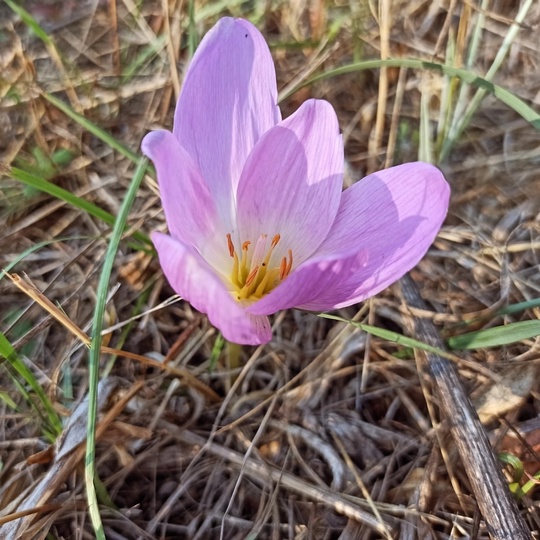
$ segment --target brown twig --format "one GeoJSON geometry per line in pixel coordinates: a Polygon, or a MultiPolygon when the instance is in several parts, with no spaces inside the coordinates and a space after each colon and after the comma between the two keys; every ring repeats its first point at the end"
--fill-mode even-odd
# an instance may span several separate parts
{"type": "MultiPolygon", "coordinates": [[[[426,365],[438,392],[442,411],[448,423],[454,440],[488,531],[493,540],[530,540],[531,536],[515,502],[510,493],[491,445],[474,409],[462,385],[454,365],[447,359],[437,355],[418,350],[414,351],[426,365]]],[[[417,338],[428,344],[440,348],[444,348],[443,342],[431,321],[423,318],[409,318],[409,330],[417,338]]],[[[427,309],[414,281],[407,275],[401,281],[402,296],[407,304],[414,308],[427,309]]]]}

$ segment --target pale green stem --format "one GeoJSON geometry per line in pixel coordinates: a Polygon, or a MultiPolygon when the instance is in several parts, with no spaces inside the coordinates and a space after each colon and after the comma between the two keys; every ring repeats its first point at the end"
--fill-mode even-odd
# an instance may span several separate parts
{"type": "Polygon", "coordinates": [[[230,370],[238,369],[242,364],[241,359],[242,349],[242,345],[235,343],[227,341],[227,349],[226,347],[228,366],[230,370]]]}

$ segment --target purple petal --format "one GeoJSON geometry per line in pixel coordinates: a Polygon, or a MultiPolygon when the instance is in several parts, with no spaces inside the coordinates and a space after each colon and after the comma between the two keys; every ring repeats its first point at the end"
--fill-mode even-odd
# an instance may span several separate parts
{"type": "Polygon", "coordinates": [[[271,337],[271,329],[267,316],[254,316],[246,312],[233,298],[219,277],[196,251],[171,237],[160,233],[152,233],[152,239],[158,252],[160,263],[164,273],[173,289],[199,311],[207,314],[211,323],[219,329],[227,340],[241,344],[256,345],[270,341],[271,337]]]}
{"type": "Polygon", "coordinates": [[[358,252],[358,253],[340,258],[332,258],[312,260],[307,261],[291,274],[275,289],[262,299],[246,308],[251,313],[258,316],[271,314],[281,310],[296,307],[317,311],[323,311],[333,309],[333,305],[324,305],[324,307],[315,302],[319,299],[324,298],[328,291],[333,289],[338,282],[347,276],[359,273],[366,264],[367,256],[366,252],[358,252]],[[313,302],[313,307],[307,307],[309,302],[313,302]]]}
{"type": "Polygon", "coordinates": [[[154,163],[160,188],[162,203],[169,230],[172,235],[183,243],[193,245],[199,250],[214,233],[217,222],[217,215],[214,203],[208,188],[192,159],[180,145],[172,133],[163,130],[152,132],[146,135],[142,142],[142,150],[154,163]]]}
{"type": "Polygon", "coordinates": [[[280,257],[292,248],[295,266],[299,264],[313,253],[328,234],[337,213],[341,195],[343,171],[343,144],[334,110],[328,102],[317,100],[308,100],[291,116],[264,134],[251,153],[243,171],[238,189],[237,203],[238,211],[239,240],[255,242],[261,234],[268,234],[270,239],[277,234],[281,235],[279,246],[280,257]]]}
{"type": "Polygon", "coordinates": [[[272,292],[249,308],[250,312],[257,315],[267,314],[293,306],[309,310],[322,311],[351,305],[374,295],[398,279],[417,264],[434,240],[446,215],[450,192],[449,187],[439,170],[430,165],[422,163],[410,163],[371,174],[344,192],[337,218],[331,231],[313,258],[300,267],[272,292]]]}
{"type": "Polygon", "coordinates": [[[277,103],[277,90],[274,66],[268,47],[261,33],[250,22],[231,18],[222,18],[204,37],[192,60],[185,78],[175,114],[174,133],[182,145],[194,159],[220,207],[220,212],[230,224],[234,211],[234,194],[245,160],[260,136],[280,120],[280,113],[277,103]]]}

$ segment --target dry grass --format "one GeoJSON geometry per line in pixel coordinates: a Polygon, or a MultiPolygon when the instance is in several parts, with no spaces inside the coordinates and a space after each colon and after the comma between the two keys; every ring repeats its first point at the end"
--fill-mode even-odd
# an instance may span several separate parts
{"type": "MultiPolygon", "coordinates": [[[[243,349],[243,369],[228,369],[225,353],[215,358],[216,331],[185,302],[164,303],[173,295],[153,255],[123,243],[117,258],[106,313],[106,352],[103,356],[97,467],[102,489],[101,512],[107,539],[165,538],[372,539],[489,538],[452,439],[445,435],[445,414],[428,377],[418,370],[411,349],[368,335],[350,325],[295,311],[275,316],[273,341],[264,347],[243,349]]],[[[0,5],[0,150],[3,164],[31,171],[115,214],[133,174],[134,165],[39,95],[51,91],[135,152],[148,129],[171,126],[172,110],[187,62],[187,6],[180,2],[97,1],[93,2],[25,2],[55,43],[46,46],[4,5],[0,5]]],[[[5,268],[33,245],[45,244],[25,256],[13,269],[54,304],[48,311],[4,277],[1,281],[0,328],[25,360],[65,421],[64,431],[54,450],[47,447],[39,420],[4,368],[0,373],[0,416],[0,538],[16,539],[15,524],[23,539],[94,537],[87,513],[81,457],[87,381],[87,349],[65,324],[65,320],[88,333],[109,226],[72,206],[3,177],[0,203],[3,217],[0,265],[5,268]],[[50,315],[60,305],[64,324],[50,315]]],[[[510,322],[540,318],[539,308],[480,320],[475,319],[508,304],[538,298],[540,247],[540,148],[538,131],[493,97],[488,97],[442,167],[454,193],[447,223],[425,260],[411,273],[430,308],[414,315],[433,321],[443,337],[510,322]]],[[[257,22],[273,47],[280,88],[355,59],[407,56],[444,61],[449,41],[454,42],[456,65],[466,64],[465,51],[479,8],[475,3],[387,0],[376,3],[301,1],[256,3],[257,22]]],[[[328,99],[337,110],[346,143],[349,183],[378,168],[415,159],[423,94],[435,127],[448,85],[441,75],[389,68],[342,75],[303,88],[281,105],[286,116],[309,96],[328,99]]],[[[460,354],[459,371],[495,448],[519,456],[528,475],[540,471],[539,349],[536,339],[460,354]]],[[[539,5],[535,4],[495,81],[540,109],[539,5]]],[[[406,334],[405,319],[411,314],[395,286],[362,305],[342,310],[338,315],[406,334]]],[[[484,74],[495,56],[518,9],[518,2],[488,1],[485,29],[472,68],[484,74]]],[[[165,228],[156,183],[147,176],[130,217],[130,230],[150,231],[165,228]]],[[[250,6],[238,3],[225,13],[212,3],[196,2],[197,29],[202,35],[220,15],[253,16],[250,6]]],[[[535,539],[540,529],[539,497],[534,490],[518,504],[535,539]]]]}

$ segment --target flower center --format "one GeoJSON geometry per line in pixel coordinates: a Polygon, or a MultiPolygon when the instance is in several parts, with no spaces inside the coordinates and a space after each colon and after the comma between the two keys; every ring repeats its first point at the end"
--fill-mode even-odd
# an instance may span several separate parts
{"type": "Polygon", "coordinates": [[[230,234],[226,235],[230,257],[234,260],[230,280],[234,289],[233,294],[236,300],[242,302],[247,300],[252,301],[258,300],[267,294],[289,275],[293,264],[293,255],[292,250],[288,249],[287,256],[283,256],[279,265],[270,269],[271,257],[280,240],[280,234],[275,234],[268,247],[268,234],[261,234],[252,250],[250,241],[243,242],[241,246],[241,254],[239,255],[236,250],[230,234]]]}

